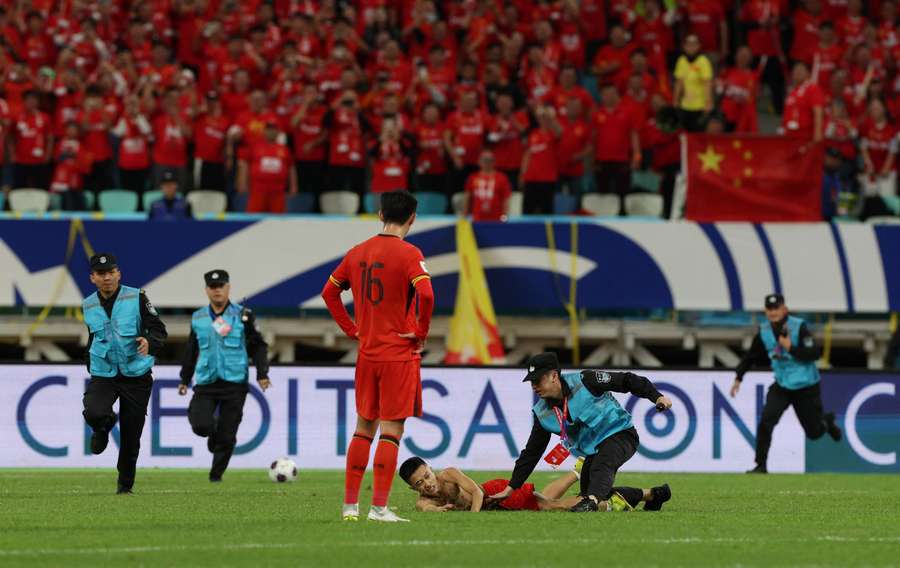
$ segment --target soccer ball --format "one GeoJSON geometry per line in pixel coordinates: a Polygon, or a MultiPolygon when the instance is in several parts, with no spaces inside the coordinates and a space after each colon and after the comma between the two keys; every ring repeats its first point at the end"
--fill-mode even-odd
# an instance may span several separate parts
{"type": "Polygon", "coordinates": [[[292,460],[286,457],[282,457],[272,462],[269,468],[268,474],[271,481],[278,483],[291,482],[296,480],[298,471],[296,463],[292,460]]]}

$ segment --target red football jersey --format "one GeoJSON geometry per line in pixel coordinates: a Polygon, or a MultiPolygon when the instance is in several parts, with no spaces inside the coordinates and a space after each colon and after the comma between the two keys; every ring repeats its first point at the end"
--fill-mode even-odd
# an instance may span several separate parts
{"type": "Polygon", "coordinates": [[[430,278],[421,251],[415,246],[395,236],[381,234],[367,240],[350,250],[330,277],[331,283],[343,289],[351,289],[354,301],[354,319],[358,329],[359,355],[371,361],[406,361],[421,358],[415,352],[416,342],[399,335],[418,331],[414,285],[420,280],[430,278]]]}
{"type": "Polygon", "coordinates": [[[497,171],[488,173],[478,171],[470,175],[467,181],[465,189],[469,196],[469,209],[473,221],[500,221],[506,213],[506,204],[512,193],[510,182],[505,174],[497,171]]]}

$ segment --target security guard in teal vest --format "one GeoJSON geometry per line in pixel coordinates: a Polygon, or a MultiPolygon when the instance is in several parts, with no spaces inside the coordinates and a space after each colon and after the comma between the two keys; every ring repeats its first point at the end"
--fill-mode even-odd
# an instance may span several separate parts
{"type": "Polygon", "coordinates": [[[99,290],[85,299],[82,305],[84,320],[89,330],[88,347],[88,370],[91,376],[83,397],[83,417],[92,430],[91,449],[93,454],[101,454],[108,445],[110,431],[117,421],[112,406],[119,399],[119,415],[120,445],[118,461],[118,494],[130,494],[134,483],[140,440],[152,387],[151,372],[155,357],[166,341],[167,331],[157,312],[143,291],[120,284],[121,277],[116,258],[110,253],[99,253],[90,258],[91,281],[99,290]]]}
{"type": "MultiPolygon", "coordinates": [[[[545,460],[554,465],[561,463],[570,453],[585,459],[580,476],[582,500],[572,508],[573,512],[601,511],[610,510],[607,503],[613,492],[613,483],[618,469],[633,456],[639,445],[638,435],[632,424],[632,418],[610,392],[628,393],[650,400],[661,411],[671,408],[670,398],[662,395],[648,379],[629,372],[607,372],[587,370],[562,374],[556,353],[547,352],[531,357],[524,382],[531,382],[532,391],[541,398],[532,408],[534,419],[531,434],[515,465],[508,487],[500,493],[490,496],[490,500],[502,500],[524,484],[536,466],[547,447],[553,434],[560,435],[561,443],[548,454],[545,460]]],[[[653,488],[644,508],[651,511],[660,509],[672,496],[668,484],[653,488]]],[[[642,499],[638,496],[634,504],[642,499]]]]}
{"type": "Polygon", "coordinates": [[[815,363],[821,354],[821,350],[816,344],[803,319],[789,315],[782,294],[774,293],[765,297],[765,314],[770,324],[763,324],[754,338],[750,349],[739,363],[731,392],[732,398],[738,394],[743,376],[753,365],[770,363],[776,380],[769,389],[758,427],[756,443],[756,466],[747,473],[767,473],[767,458],[774,428],[788,407],[792,405],[807,437],[816,440],[827,432],[835,441],[840,441],[842,434],[841,429],[836,425],[834,413],[823,413],[819,373],[815,363]]]}
{"type": "Polygon", "coordinates": [[[220,482],[235,448],[238,428],[242,419],[244,402],[248,392],[249,359],[251,358],[257,370],[257,382],[263,391],[269,388],[267,346],[256,326],[254,315],[250,310],[229,300],[230,289],[229,274],[224,270],[212,270],[204,275],[209,305],[199,309],[193,313],[189,339],[180,374],[182,382],[178,394],[185,395],[192,378],[196,379],[193,396],[189,406],[188,415],[193,431],[199,436],[207,438],[207,448],[214,456],[209,476],[210,482],[220,482]],[[218,409],[218,420],[214,415],[218,409]]]}

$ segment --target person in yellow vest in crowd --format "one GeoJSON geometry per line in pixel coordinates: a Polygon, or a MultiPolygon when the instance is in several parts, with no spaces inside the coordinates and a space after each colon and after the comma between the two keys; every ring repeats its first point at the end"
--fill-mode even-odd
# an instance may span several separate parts
{"type": "Polygon", "coordinates": [[[107,448],[110,432],[118,419],[112,408],[117,398],[119,402],[119,421],[118,494],[131,494],[134,483],[141,436],[152,388],[152,368],[157,354],[167,340],[167,332],[164,324],[143,290],[122,285],[116,257],[108,253],[99,253],[90,258],[90,281],[99,289],[84,300],[82,306],[85,323],[89,330],[87,366],[91,376],[83,397],[83,417],[93,431],[90,448],[93,454],[100,454],[107,448]]]}
{"type": "Polygon", "coordinates": [[[251,358],[257,370],[257,382],[263,391],[269,388],[267,346],[256,325],[254,314],[247,308],[230,301],[230,276],[225,270],[218,269],[207,272],[204,276],[209,304],[195,311],[192,317],[190,334],[180,373],[182,383],[178,391],[181,396],[186,394],[192,378],[195,378],[194,394],[189,405],[188,418],[194,433],[207,439],[207,448],[214,455],[208,479],[212,482],[220,482],[234,451],[237,433],[243,414],[243,408],[249,389],[249,362],[251,358]]]}
{"type": "Polygon", "coordinates": [[[714,106],[713,83],[713,67],[709,60],[701,51],[701,45],[698,36],[691,34],[685,38],[683,45],[683,53],[677,60],[674,72],[675,84],[673,99],[675,106],[678,110],[681,118],[681,124],[686,130],[696,132],[704,130],[704,120],[712,111],[714,106]]]}

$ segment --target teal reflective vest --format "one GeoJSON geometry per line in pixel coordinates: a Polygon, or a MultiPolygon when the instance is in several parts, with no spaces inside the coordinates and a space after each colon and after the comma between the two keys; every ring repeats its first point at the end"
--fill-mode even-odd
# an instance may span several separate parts
{"type": "Polygon", "coordinates": [[[83,301],[82,306],[85,322],[93,336],[89,352],[90,358],[90,374],[96,377],[114,377],[121,375],[128,377],[142,376],[149,372],[154,364],[154,357],[138,354],[137,338],[141,334],[142,324],[140,314],[140,289],[121,285],[110,318],[101,304],[97,291],[83,301]]]}
{"type": "MultiPolygon", "coordinates": [[[[567,438],[564,443],[568,450],[578,458],[595,454],[597,446],[612,435],[632,427],[632,417],[608,391],[597,398],[583,385],[581,373],[565,373],[561,375],[569,390],[567,403],[570,420],[566,419],[566,430],[567,438]]],[[[561,434],[560,424],[556,413],[551,405],[541,398],[532,408],[543,429],[557,435],[561,434]]]]}
{"type": "Polygon", "coordinates": [[[199,354],[195,372],[195,382],[199,385],[211,383],[219,379],[235,383],[247,382],[248,378],[248,360],[242,315],[243,307],[233,303],[228,305],[221,317],[231,328],[227,335],[222,336],[214,329],[211,309],[208,305],[193,312],[191,325],[198,342],[199,354]]]}
{"type": "MultiPolygon", "coordinates": [[[[811,386],[821,381],[815,362],[806,362],[797,360],[789,353],[783,350],[779,344],[771,326],[767,324],[760,327],[760,335],[770,359],[776,382],[782,387],[789,390],[797,390],[811,386]]],[[[786,323],[792,345],[798,345],[800,328],[805,322],[800,318],[789,316],[786,323]]]]}

